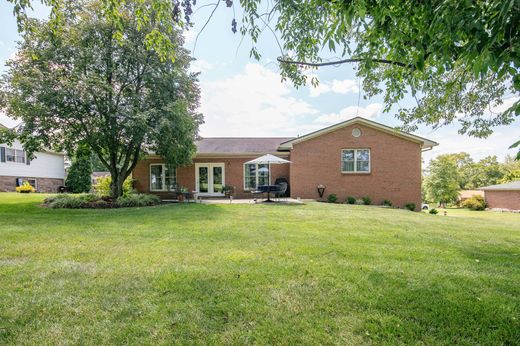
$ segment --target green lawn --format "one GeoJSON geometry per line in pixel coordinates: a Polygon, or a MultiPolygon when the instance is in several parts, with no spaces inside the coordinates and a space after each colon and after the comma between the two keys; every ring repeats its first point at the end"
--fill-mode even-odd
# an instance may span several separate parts
{"type": "Polygon", "coordinates": [[[316,203],[300,206],[261,205],[169,205],[137,209],[101,210],[51,210],[38,207],[43,195],[20,195],[1,193],[0,198],[0,344],[232,344],[452,344],[513,345],[520,341],[520,215],[449,210],[447,216],[372,207],[316,203]]]}

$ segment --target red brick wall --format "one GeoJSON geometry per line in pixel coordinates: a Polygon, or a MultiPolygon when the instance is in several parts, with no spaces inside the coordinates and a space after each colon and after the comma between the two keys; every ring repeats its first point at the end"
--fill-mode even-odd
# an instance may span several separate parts
{"type": "Polygon", "coordinates": [[[291,154],[290,180],[291,184],[291,198],[300,197],[306,199],[319,199],[316,185],[321,184],[326,186],[324,198],[333,193],[337,195],[340,201],[344,201],[347,196],[359,197],[368,196],[372,199],[372,204],[379,204],[385,199],[391,200],[395,206],[402,206],[410,202],[415,203],[420,209],[421,197],[421,145],[362,125],[355,124],[294,145],[291,154]],[[371,173],[341,173],[341,149],[369,148],[371,152],[371,173]],[[363,133],[357,138],[352,136],[352,130],[357,126],[363,133]]]}
{"type": "Polygon", "coordinates": [[[489,208],[500,208],[514,210],[520,210],[520,191],[485,191],[485,199],[487,203],[489,208]]]}
{"type": "MultiPolygon", "coordinates": [[[[248,161],[259,156],[234,158],[195,158],[192,163],[225,163],[225,184],[235,186],[234,198],[250,198],[251,195],[249,191],[244,190],[244,169],[243,164],[248,161]]],[[[139,162],[133,172],[133,178],[135,181],[135,187],[139,192],[150,193],[149,188],[149,165],[152,163],[161,163],[162,159],[147,159],[139,162]]],[[[190,191],[195,190],[195,164],[184,167],[177,168],[177,184],[186,188],[190,191]]],[[[283,164],[279,165],[271,165],[271,181],[273,184],[277,177],[283,176],[289,178],[289,164],[283,164]]],[[[165,198],[169,197],[168,193],[160,192],[151,192],[165,198]]]]}

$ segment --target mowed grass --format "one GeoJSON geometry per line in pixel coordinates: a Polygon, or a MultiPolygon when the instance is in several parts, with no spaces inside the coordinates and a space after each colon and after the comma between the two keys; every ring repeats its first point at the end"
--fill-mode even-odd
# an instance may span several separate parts
{"type": "Polygon", "coordinates": [[[173,344],[422,344],[513,345],[520,341],[520,214],[450,212],[445,216],[374,207],[312,203],[301,206],[262,205],[169,205],[137,209],[99,210],[51,210],[38,207],[44,196],[1,193],[0,198],[0,344],[135,344],[140,345],[173,344]]]}

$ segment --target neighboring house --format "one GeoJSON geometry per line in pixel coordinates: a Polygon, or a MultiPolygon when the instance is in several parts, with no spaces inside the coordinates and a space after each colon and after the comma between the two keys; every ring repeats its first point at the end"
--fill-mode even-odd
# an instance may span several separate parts
{"type": "MultiPolygon", "coordinates": [[[[64,165],[64,155],[60,153],[56,153],[48,151],[34,153],[34,158],[29,161],[22,145],[19,141],[14,141],[12,145],[0,144],[0,192],[15,191],[16,187],[27,181],[39,192],[57,192],[59,186],[64,185],[65,172],[64,165]]],[[[0,124],[0,127],[6,127],[0,124]]]]}
{"type": "Polygon", "coordinates": [[[519,180],[506,183],[484,187],[481,189],[484,191],[485,197],[486,202],[489,208],[494,208],[514,210],[520,210],[520,180],[519,180]]]}
{"type": "Polygon", "coordinates": [[[461,203],[467,199],[477,195],[477,196],[481,196],[484,197],[484,192],[480,190],[462,190],[458,192],[458,198],[457,202],[460,203],[461,203]]]}
{"type": "Polygon", "coordinates": [[[139,162],[133,172],[136,189],[141,192],[153,193],[165,198],[171,194],[167,191],[183,186],[189,190],[198,192],[200,196],[223,196],[221,189],[225,185],[234,186],[234,197],[239,198],[250,198],[251,192],[259,185],[268,183],[267,169],[270,169],[271,185],[281,176],[289,180],[291,198],[319,199],[317,185],[325,185],[324,198],[331,194],[336,194],[340,202],[348,196],[360,197],[369,196],[376,205],[389,198],[396,206],[403,206],[407,203],[414,203],[420,209],[421,201],[421,152],[430,149],[438,143],[421,137],[399,131],[393,128],[359,117],[295,138],[205,138],[197,142],[197,152],[192,165],[170,169],[159,156],[151,155],[139,162]],[[271,165],[250,165],[245,162],[268,153],[290,160],[291,164],[271,165]]]}

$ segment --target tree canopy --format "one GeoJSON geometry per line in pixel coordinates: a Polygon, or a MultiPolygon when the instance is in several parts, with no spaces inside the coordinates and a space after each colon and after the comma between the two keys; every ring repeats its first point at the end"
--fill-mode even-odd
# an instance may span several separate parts
{"type": "MultiPolygon", "coordinates": [[[[194,143],[202,117],[196,110],[199,100],[199,91],[196,74],[187,72],[191,58],[183,47],[180,30],[163,30],[175,46],[176,60],[164,59],[155,49],[147,49],[146,39],[156,26],[140,20],[134,16],[142,1],[127,1],[119,7],[119,19],[117,23],[105,16],[106,9],[102,1],[62,1],[57,15],[60,19],[60,34],[56,33],[50,22],[33,20],[25,24],[31,28],[25,31],[15,59],[9,61],[1,83],[4,109],[9,116],[22,120],[24,125],[18,135],[29,154],[43,147],[53,147],[71,152],[81,143],[87,144],[112,175],[112,196],[121,196],[123,182],[129,175],[144,152],[151,152],[163,156],[168,164],[181,165],[190,162],[196,148],[194,143]]],[[[151,11],[150,23],[155,23],[153,16],[156,12],[151,11]]]]}
{"type": "Polygon", "coordinates": [[[424,181],[424,185],[427,201],[437,202],[443,206],[456,200],[458,196],[458,192],[460,188],[459,183],[459,174],[456,159],[450,155],[440,155],[435,159],[430,161],[428,172],[428,175],[424,181]]]}
{"type": "Polygon", "coordinates": [[[520,162],[507,155],[504,163],[499,162],[496,156],[488,156],[476,162],[468,153],[462,152],[460,153],[446,154],[440,155],[431,161],[425,175],[424,184],[424,193],[426,200],[435,202],[446,203],[454,201],[457,197],[458,190],[469,190],[516,180],[520,180],[520,162]]]}
{"type": "MultiPolygon", "coordinates": [[[[501,104],[504,97],[520,95],[520,4],[519,0],[457,1],[438,0],[420,1],[392,0],[275,0],[269,3],[258,0],[239,0],[243,13],[241,33],[251,37],[254,45],[250,54],[258,59],[261,54],[255,45],[263,32],[271,32],[276,36],[280,49],[279,61],[282,77],[291,79],[297,87],[306,83],[309,68],[355,62],[358,77],[362,78],[366,98],[383,93],[386,112],[396,105],[399,109],[396,116],[404,123],[405,130],[414,130],[420,123],[436,127],[452,123],[459,123],[459,132],[479,137],[489,136],[495,126],[511,124],[520,113],[520,104],[518,100],[505,111],[490,112],[493,107],[501,104]],[[407,95],[411,95],[417,102],[413,107],[401,107],[399,102],[407,95]]],[[[189,27],[195,0],[142,0],[134,13],[140,24],[154,24],[144,39],[149,47],[155,49],[164,57],[175,55],[175,50],[166,33],[174,27],[189,27]],[[158,13],[157,18],[151,19],[150,13],[158,13]]],[[[118,23],[122,17],[120,9],[127,2],[120,0],[100,0],[104,9],[103,15],[118,23]]],[[[20,23],[24,23],[25,11],[31,0],[9,0],[16,4],[16,13],[20,23]]],[[[60,20],[60,0],[40,0],[54,8],[53,17],[58,24],[60,20]]],[[[234,17],[230,27],[235,32],[237,23],[234,17]]],[[[226,7],[235,6],[232,0],[225,0],[226,7]]],[[[223,2],[219,1],[207,5],[217,7],[223,2]]],[[[120,29],[113,32],[120,37],[120,29]]],[[[309,81],[314,84],[318,81],[313,78],[309,81]]]]}

